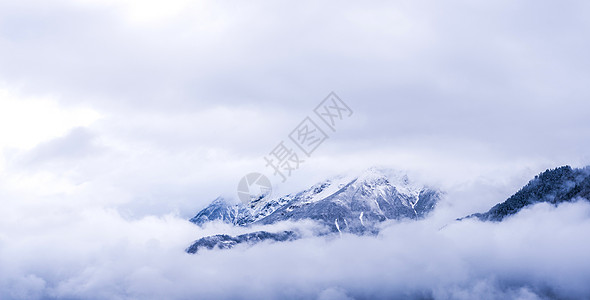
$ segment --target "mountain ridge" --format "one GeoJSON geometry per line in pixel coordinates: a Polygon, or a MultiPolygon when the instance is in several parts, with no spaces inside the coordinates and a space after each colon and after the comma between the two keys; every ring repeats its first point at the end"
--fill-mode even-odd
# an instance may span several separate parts
{"type": "MultiPolygon", "coordinates": [[[[356,176],[336,176],[313,185],[309,188],[299,192],[272,199],[261,197],[255,198],[246,204],[233,204],[229,201],[219,197],[189,220],[200,226],[213,221],[219,221],[242,227],[253,225],[269,225],[284,221],[298,221],[310,219],[328,228],[328,232],[341,234],[345,232],[360,235],[368,234],[375,235],[379,232],[378,224],[386,220],[417,219],[423,218],[433,210],[442,196],[442,192],[424,185],[413,182],[404,174],[390,170],[371,168],[356,176]]],[[[299,235],[290,231],[274,233],[263,231],[252,237],[247,234],[233,237],[225,235],[204,237],[194,242],[186,251],[193,254],[203,248],[211,249],[216,247],[226,249],[242,243],[252,244],[266,240],[277,241],[298,239],[299,235]]]]}
{"type": "Polygon", "coordinates": [[[518,191],[506,200],[497,204],[485,213],[476,213],[457,220],[476,218],[482,221],[493,221],[498,222],[517,213],[525,207],[538,203],[545,202],[557,205],[564,202],[570,202],[579,199],[585,199],[590,201],[590,167],[578,168],[573,168],[568,165],[546,170],[537,175],[518,191]]]}
{"type": "MultiPolygon", "coordinates": [[[[370,223],[379,222],[389,219],[401,219],[406,218],[415,219],[423,217],[432,210],[441,197],[441,192],[424,185],[419,185],[410,181],[407,175],[399,175],[395,178],[381,169],[371,168],[357,176],[336,176],[313,185],[309,188],[294,194],[288,194],[281,197],[270,199],[258,198],[254,199],[247,204],[233,204],[229,201],[219,197],[189,220],[199,226],[212,221],[220,221],[239,226],[246,226],[256,224],[265,225],[287,220],[295,220],[308,219],[330,223],[334,222],[347,223],[362,216],[370,223]]],[[[360,230],[360,226],[355,222],[355,230],[360,230]]]]}
{"type": "MultiPolygon", "coordinates": [[[[303,191],[272,199],[255,198],[246,205],[234,205],[219,197],[192,218],[191,222],[201,225],[213,221],[228,222],[236,226],[267,225],[289,220],[294,221],[310,219],[326,226],[329,230],[321,235],[346,232],[359,235],[374,235],[378,233],[378,224],[386,220],[417,219],[423,218],[435,208],[443,193],[436,189],[412,183],[405,174],[391,179],[382,172],[371,169],[357,177],[336,177],[318,183],[303,191]]],[[[506,200],[495,205],[486,212],[472,214],[456,220],[474,219],[497,222],[516,214],[526,207],[539,203],[549,203],[554,205],[583,199],[590,202],[590,167],[576,168],[567,165],[541,172],[506,200]]],[[[240,244],[253,244],[265,241],[277,242],[294,240],[302,237],[296,229],[276,232],[257,231],[236,236],[218,235],[201,238],[185,250],[189,253],[195,253],[201,249],[227,249],[240,244]]]]}

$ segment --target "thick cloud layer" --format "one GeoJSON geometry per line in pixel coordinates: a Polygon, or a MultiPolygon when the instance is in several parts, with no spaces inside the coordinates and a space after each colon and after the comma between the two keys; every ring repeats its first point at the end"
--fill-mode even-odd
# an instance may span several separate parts
{"type": "Polygon", "coordinates": [[[171,216],[160,218],[148,217],[133,221],[126,220],[114,211],[53,212],[36,218],[30,217],[19,220],[21,226],[0,238],[2,267],[0,275],[0,294],[3,299],[60,298],[110,299],[215,298],[231,299],[254,298],[296,298],[343,299],[347,297],[381,299],[398,298],[475,299],[507,299],[583,298],[589,295],[590,264],[586,258],[590,245],[587,234],[590,230],[590,204],[586,201],[555,206],[539,204],[501,223],[484,223],[472,220],[451,223],[443,227],[437,214],[423,221],[388,224],[378,237],[349,236],[326,238],[307,238],[292,242],[242,247],[224,251],[215,250],[189,256],[183,252],[187,242],[201,235],[231,230],[218,225],[199,230],[193,225],[171,216]]]}

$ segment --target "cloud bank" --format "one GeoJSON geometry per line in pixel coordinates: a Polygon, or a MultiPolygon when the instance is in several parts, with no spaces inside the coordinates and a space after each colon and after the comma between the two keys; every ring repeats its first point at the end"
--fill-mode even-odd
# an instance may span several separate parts
{"type": "MultiPolygon", "coordinates": [[[[590,265],[586,258],[590,245],[585,234],[590,231],[590,202],[580,201],[557,206],[538,204],[500,223],[486,223],[470,220],[445,224],[439,213],[419,222],[399,222],[386,225],[378,238],[346,235],[341,238],[310,237],[292,242],[259,245],[228,250],[203,251],[196,255],[189,255],[183,252],[189,241],[201,236],[231,229],[219,224],[200,229],[184,220],[171,216],[159,218],[150,217],[129,221],[110,209],[78,212],[49,212],[43,216],[21,218],[17,229],[0,237],[2,268],[0,275],[0,293],[3,299],[41,299],[64,298],[105,299],[163,299],[215,298],[224,299],[272,298],[364,299],[414,298],[451,299],[520,299],[583,298],[590,294],[587,282],[590,277],[590,265]]],[[[273,229],[278,230],[284,225],[279,224],[273,229]]]]}

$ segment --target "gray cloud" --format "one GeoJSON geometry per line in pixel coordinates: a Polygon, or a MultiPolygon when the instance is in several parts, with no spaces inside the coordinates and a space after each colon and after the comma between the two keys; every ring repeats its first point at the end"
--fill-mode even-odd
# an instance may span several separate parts
{"type": "Polygon", "coordinates": [[[20,164],[23,164],[28,167],[37,167],[44,164],[50,164],[54,162],[62,162],[65,160],[79,160],[87,158],[90,155],[97,155],[101,149],[93,144],[94,135],[85,128],[79,127],[81,128],[75,128],[69,132],[66,136],[43,143],[26,153],[25,157],[17,158],[17,160],[20,160],[20,164]]]}

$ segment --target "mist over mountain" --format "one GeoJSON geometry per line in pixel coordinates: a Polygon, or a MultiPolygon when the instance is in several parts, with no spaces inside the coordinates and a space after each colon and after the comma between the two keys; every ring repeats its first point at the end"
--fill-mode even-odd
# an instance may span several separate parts
{"type": "MultiPolygon", "coordinates": [[[[335,272],[321,272],[312,278],[322,281],[324,276],[337,277],[342,271],[342,256],[347,261],[369,261],[377,266],[394,269],[390,278],[379,283],[379,291],[369,291],[349,281],[352,287],[323,290],[321,294],[332,295],[337,299],[349,297],[358,298],[462,299],[477,298],[502,299],[583,299],[590,291],[583,283],[590,275],[587,271],[588,264],[571,265],[569,255],[577,258],[586,255],[583,249],[590,250],[590,244],[577,241],[590,227],[588,192],[589,168],[573,168],[566,166],[543,171],[505,201],[495,206],[486,213],[472,215],[441,227],[437,209],[445,209],[443,193],[436,189],[412,182],[406,175],[371,169],[356,176],[339,176],[316,184],[300,192],[268,200],[255,197],[248,205],[232,204],[219,197],[190,220],[205,229],[214,224],[229,226],[246,233],[209,235],[195,241],[186,251],[200,258],[225,253],[259,253],[266,259],[261,249],[277,249],[273,257],[280,260],[283,252],[289,252],[295,261],[290,267],[296,268],[301,251],[322,252],[321,258],[331,263],[315,262],[335,272]],[[310,224],[296,225],[304,221],[318,224],[326,230],[299,231],[310,224]],[[567,250],[561,245],[575,242],[579,248],[567,250]],[[370,259],[359,259],[359,252],[361,257],[374,256],[370,259]],[[411,271],[426,268],[429,272],[411,271]],[[527,240],[527,245],[523,247],[521,240],[527,240]],[[391,282],[398,283],[395,287],[388,286],[391,282]],[[339,205],[341,209],[329,209],[339,205]],[[416,283],[417,275],[422,283],[416,283]],[[333,256],[340,259],[329,260],[333,256]]],[[[376,279],[368,269],[361,277],[376,279]]],[[[346,278],[356,271],[351,268],[345,268],[346,278]]],[[[374,286],[374,282],[364,282],[368,286],[374,286]]]]}

